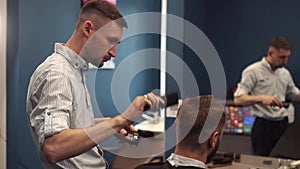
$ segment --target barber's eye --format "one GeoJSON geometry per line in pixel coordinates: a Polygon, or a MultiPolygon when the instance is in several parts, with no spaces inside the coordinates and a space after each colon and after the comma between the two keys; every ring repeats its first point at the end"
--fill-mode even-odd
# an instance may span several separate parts
{"type": "Polygon", "coordinates": [[[115,44],[117,41],[115,39],[111,38],[109,38],[108,41],[109,44],[115,44]]]}
{"type": "Polygon", "coordinates": [[[279,58],[283,59],[287,58],[287,56],[279,56],[279,58]]]}

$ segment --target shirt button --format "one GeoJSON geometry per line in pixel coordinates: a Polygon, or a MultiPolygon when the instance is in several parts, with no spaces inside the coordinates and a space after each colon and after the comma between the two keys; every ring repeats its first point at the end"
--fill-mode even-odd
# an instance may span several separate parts
{"type": "Polygon", "coordinates": [[[75,63],[76,68],[78,65],[78,63],[75,63]]]}
{"type": "Polygon", "coordinates": [[[48,114],[50,117],[51,113],[52,112],[47,112],[47,116],[48,114]]]}

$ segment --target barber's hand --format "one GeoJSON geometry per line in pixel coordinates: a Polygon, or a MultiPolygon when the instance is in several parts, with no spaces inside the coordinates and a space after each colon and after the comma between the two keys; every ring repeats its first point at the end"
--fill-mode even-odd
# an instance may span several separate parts
{"type": "Polygon", "coordinates": [[[125,136],[129,134],[136,133],[137,132],[134,126],[132,125],[129,126],[125,128],[121,128],[123,129],[119,130],[119,133],[125,136]]]}
{"type": "Polygon", "coordinates": [[[141,116],[144,111],[146,111],[145,107],[149,107],[151,109],[158,109],[159,105],[163,105],[164,104],[164,100],[160,97],[152,93],[148,93],[143,96],[137,96],[126,110],[123,114],[122,112],[122,116],[131,121],[132,123],[140,119],[141,116]]]}
{"type": "Polygon", "coordinates": [[[137,96],[124,112],[121,115],[129,121],[129,124],[131,124],[136,121],[140,119],[143,112],[144,112],[144,108],[146,105],[150,105],[152,104],[149,99],[148,99],[144,96],[137,96]]]}
{"type": "Polygon", "coordinates": [[[261,98],[261,102],[266,105],[273,106],[277,106],[281,108],[282,106],[283,108],[283,104],[282,101],[280,101],[277,97],[273,96],[262,95],[261,98]]]}
{"type": "Polygon", "coordinates": [[[122,143],[124,142],[124,138],[122,137],[129,135],[127,134],[138,135],[136,130],[133,125],[131,125],[125,128],[121,128],[123,129],[119,130],[117,134],[115,134],[117,144],[118,143],[122,143]],[[122,135],[119,135],[120,134],[122,135]]]}
{"type": "Polygon", "coordinates": [[[162,99],[163,98],[152,93],[148,93],[143,96],[151,102],[152,103],[148,105],[150,109],[158,109],[160,106],[165,104],[165,101],[162,99]]]}

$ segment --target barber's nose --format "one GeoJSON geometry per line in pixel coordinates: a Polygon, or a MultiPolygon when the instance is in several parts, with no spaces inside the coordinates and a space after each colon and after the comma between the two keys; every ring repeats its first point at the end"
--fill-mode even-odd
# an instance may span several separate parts
{"type": "Polygon", "coordinates": [[[117,50],[116,46],[116,45],[112,47],[109,51],[110,56],[112,57],[116,57],[116,48],[117,50]]]}

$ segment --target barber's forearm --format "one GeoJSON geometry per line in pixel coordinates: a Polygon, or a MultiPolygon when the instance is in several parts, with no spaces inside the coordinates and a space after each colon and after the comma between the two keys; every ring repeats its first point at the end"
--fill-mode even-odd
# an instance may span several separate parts
{"type": "Polygon", "coordinates": [[[111,119],[111,117],[106,117],[102,118],[95,118],[94,120],[95,124],[97,124],[101,122],[103,122],[109,119],[111,119]]]}
{"type": "Polygon", "coordinates": [[[100,123],[98,123],[94,126],[86,129],[86,132],[89,137],[96,143],[100,143],[107,139],[108,138],[113,135],[121,129],[129,126],[129,125],[133,123],[131,122],[122,116],[120,115],[117,116],[113,118],[110,118],[100,123]]]}
{"type": "Polygon", "coordinates": [[[129,121],[120,115],[113,118],[104,119],[104,121],[98,123],[91,127],[84,129],[68,129],[64,130],[59,133],[45,139],[43,147],[43,152],[45,153],[47,160],[51,163],[56,163],[62,160],[70,158],[76,156],[85,152],[91,149],[98,144],[102,142],[114,134],[121,129],[125,127],[130,125],[129,121]]]}
{"type": "Polygon", "coordinates": [[[152,105],[151,103],[146,97],[142,96],[137,96],[132,103],[122,114],[117,116],[113,118],[109,118],[103,121],[100,118],[99,120],[95,119],[95,125],[84,129],[67,129],[46,139],[43,146],[43,150],[49,162],[54,163],[71,157],[76,156],[89,150],[97,144],[102,142],[123,128],[130,126],[132,123],[140,118],[146,104],[152,105]]]}
{"type": "Polygon", "coordinates": [[[50,163],[56,163],[60,161],[80,154],[87,151],[92,148],[96,145],[96,143],[92,141],[83,129],[68,129],[64,130],[59,133],[45,139],[45,141],[43,145],[43,151],[47,159],[50,163]]]}
{"type": "Polygon", "coordinates": [[[260,96],[253,96],[245,94],[238,97],[235,97],[234,99],[234,103],[238,105],[242,105],[246,106],[251,105],[258,103],[261,103],[262,101],[260,96]]]}

